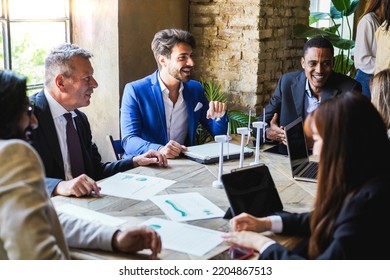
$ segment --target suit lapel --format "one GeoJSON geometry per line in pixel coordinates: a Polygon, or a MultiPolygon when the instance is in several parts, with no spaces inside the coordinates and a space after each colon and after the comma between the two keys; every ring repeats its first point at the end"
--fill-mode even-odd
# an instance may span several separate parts
{"type": "Polygon", "coordinates": [[[337,83],[335,80],[335,76],[332,71],[332,73],[327,82],[325,86],[322,91],[321,96],[321,101],[326,101],[324,100],[330,99],[334,97],[339,94],[339,90],[335,87],[331,86],[337,84],[337,83]]]}
{"type": "Polygon", "coordinates": [[[43,91],[42,91],[36,95],[35,106],[41,110],[36,110],[35,113],[39,123],[40,123],[39,128],[44,136],[44,139],[47,139],[46,144],[51,151],[57,163],[63,168],[63,161],[60,147],[56,129],[48,103],[43,91]]]}
{"type": "Polygon", "coordinates": [[[165,142],[168,142],[167,127],[165,113],[165,109],[162,94],[161,89],[159,85],[157,77],[158,73],[156,70],[155,74],[152,75],[152,79],[151,80],[152,84],[150,89],[155,101],[158,114],[159,118],[159,120],[155,120],[156,122],[156,127],[159,127],[159,123],[161,128],[162,127],[165,139],[165,142]]]}
{"type": "Polygon", "coordinates": [[[305,92],[306,78],[305,73],[303,70],[296,78],[294,82],[291,86],[291,90],[294,101],[294,102],[298,117],[302,116],[303,112],[303,108],[305,96],[305,92]]]}
{"type": "Polygon", "coordinates": [[[197,121],[195,124],[195,121],[194,110],[196,106],[195,102],[196,102],[190,92],[186,83],[184,83],[183,96],[183,98],[186,104],[187,111],[188,117],[187,121],[188,125],[188,131],[189,141],[192,145],[192,139],[196,139],[195,138],[194,132],[196,132],[196,126],[198,125],[197,121]]]}

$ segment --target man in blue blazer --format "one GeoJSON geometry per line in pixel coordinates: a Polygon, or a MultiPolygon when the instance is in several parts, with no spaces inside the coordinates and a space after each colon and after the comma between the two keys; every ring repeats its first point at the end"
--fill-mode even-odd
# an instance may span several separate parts
{"type": "Polygon", "coordinates": [[[315,37],[306,42],[303,49],[303,55],[301,59],[302,70],[284,74],[279,80],[273,95],[265,109],[265,120],[268,125],[266,132],[266,139],[279,142],[285,142],[284,126],[285,126],[299,117],[305,119],[307,115],[319,105],[321,101],[332,98],[337,95],[350,91],[356,93],[362,93],[361,84],[350,77],[333,71],[333,62],[334,50],[333,46],[329,40],[323,37],[315,37]]]}
{"type": "Polygon", "coordinates": [[[199,82],[190,79],[190,75],[194,65],[192,57],[192,52],[195,47],[195,39],[188,31],[175,29],[166,29],[156,33],[151,45],[158,66],[158,70],[145,78],[129,83],[125,86],[121,108],[121,123],[122,145],[125,151],[124,158],[141,154],[150,149],[158,150],[169,158],[175,158],[183,151],[187,150],[187,146],[195,145],[196,130],[200,122],[213,136],[227,133],[228,119],[226,113],[226,104],[214,101],[209,103],[205,97],[203,88],[199,82]]]}
{"type": "Polygon", "coordinates": [[[157,164],[167,166],[167,161],[165,156],[156,151],[150,151],[142,155],[109,163],[102,163],[98,149],[92,140],[90,125],[85,114],[77,109],[89,105],[92,92],[98,85],[93,76],[94,71],[90,62],[92,55],[87,51],[73,44],[64,44],[54,48],[45,61],[45,89],[29,98],[35,106],[35,114],[40,126],[32,132],[33,146],[38,152],[44,164],[46,175],[46,184],[51,195],[78,196],[89,195],[92,191],[99,195],[99,188],[95,181],[127,170],[140,165],[157,164]],[[71,113],[81,146],[83,173],[77,176],[73,173],[67,141],[66,126],[67,121],[64,114],[71,113]]]}

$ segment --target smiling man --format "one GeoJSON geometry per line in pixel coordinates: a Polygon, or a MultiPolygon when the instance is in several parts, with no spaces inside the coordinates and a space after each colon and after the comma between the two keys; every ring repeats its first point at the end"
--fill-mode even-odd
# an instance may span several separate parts
{"type": "Polygon", "coordinates": [[[33,145],[38,152],[44,164],[46,175],[46,184],[51,195],[75,196],[79,197],[93,193],[100,194],[96,181],[140,165],[156,164],[166,166],[167,162],[166,157],[157,151],[148,151],[144,154],[119,161],[103,163],[97,147],[92,140],[91,128],[86,115],[77,108],[89,106],[91,97],[98,84],[94,77],[94,70],[90,61],[92,54],[76,45],[66,43],[54,48],[47,57],[45,61],[45,89],[29,98],[35,106],[35,113],[40,126],[32,132],[33,145]]]}
{"type": "Polygon", "coordinates": [[[127,84],[124,90],[121,109],[121,122],[122,144],[125,151],[124,158],[143,153],[150,149],[158,150],[168,158],[175,158],[183,151],[187,150],[187,146],[195,145],[196,128],[200,122],[213,136],[227,133],[227,127],[226,104],[214,101],[208,102],[203,88],[199,82],[189,79],[194,66],[192,52],[196,45],[194,37],[187,31],[176,29],[165,29],[156,33],[151,45],[158,68],[154,73],[142,79],[127,84]]]}
{"type": "Polygon", "coordinates": [[[317,108],[321,101],[328,99],[340,94],[350,91],[358,94],[362,92],[360,83],[345,75],[333,71],[333,62],[334,50],[333,46],[329,40],[323,37],[315,37],[306,42],[303,49],[303,55],[301,59],[302,70],[285,74],[281,76],[279,80],[273,96],[269,102],[265,109],[265,120],[268,125],[266,132],[266,139],[285,143],[284,125],[285,126],[299,117],[305,118],[312,111],[317,108]]]}

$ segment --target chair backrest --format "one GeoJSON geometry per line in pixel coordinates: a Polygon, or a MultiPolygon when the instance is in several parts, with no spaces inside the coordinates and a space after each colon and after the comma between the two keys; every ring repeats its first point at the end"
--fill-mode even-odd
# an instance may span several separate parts
{"type": "Polygon", "coordinates": [[[112,136],[113,135],[107,135],[106,138],[109,148],[110,151],[112,155],[116,160],[120,160],[121,159],[124,152],[124,151],[121,145],[121,141],[120,139],[114,140],[112,136]]]}

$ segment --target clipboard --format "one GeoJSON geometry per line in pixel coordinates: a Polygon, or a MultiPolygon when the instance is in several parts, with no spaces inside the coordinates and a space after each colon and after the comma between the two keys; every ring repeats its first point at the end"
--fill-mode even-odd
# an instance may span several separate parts
{"type": "MultiPolygon", "coordinates": [[[[217,143],[213,142],[214,143],[209,143],[193,146],[188,147],[188,151],[183,152],[183,155],[188,158],[202,164],[210,164],[219,162],[220,148],[221,143],[217,143]]],[[[233,143],[223,143],[224,147],[223,146],[224,161],[238,159],[240,158],[241,146],[233,143]]],[[[244,157],[251,157],[253,154],[253,150],[244,146],[244,157]]]]}

